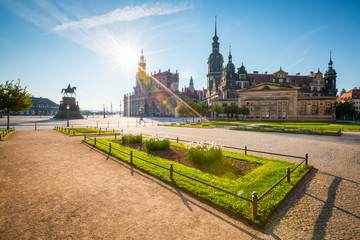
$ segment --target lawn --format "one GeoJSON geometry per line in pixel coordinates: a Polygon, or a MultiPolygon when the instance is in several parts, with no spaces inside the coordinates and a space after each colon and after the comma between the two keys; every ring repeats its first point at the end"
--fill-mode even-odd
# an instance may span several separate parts
{"type": "MultiPolygon", "coordinates": [[[[172,162],[174,171],[178,171],[189,176],[224,189],[236,194],[240,192],[244,192],[242,196],[251,199],[253,190],[260,196],[280,179],[285,175],[286,166],[292,169],[298,164],[296,163],[238,153],[223,150],[223,157],[236,161],[243,162],[254,165],[250,170],[236,176],[232,174],[219,176],[174,161],[150,154],[142,150],[121,144],[118,139],[109,138],[99,140],[103,143],[113,145],[110,154],[126,162],[130,162],[130,156],[120,151],[129,153],[131,149],[134,155],[168,168],[172,162]]],[[[134,157],[133,164],[138,168],[151,174],[167,182],[171,182],[184,189],[198,196],[235,213],[244,218],[259,225],[265,223],[272,213],[289,192],[312,167],[303,165],[297,168],[291,175],[291,183],[287,183],[283,181],[258,202],[258,218],[252,217],[252,207],[251,203],[242,199],[184,177],[178,174],[174,173],[174,180],[171,181],[168,170],[146,162],[134,157]]],[[[109,152],[109,147],[102,144],[97,141],[96,147],[105,152],[109,152]]],[[[184,150],[186,146],[180,143],[171,142],[171,147],[184,150]]],[[[91,145],[95,144],[92,139],[85,140],[85,142],[91,145]]]]}
{"type": "MultiPolygon", "coordinates": [[[[70,135],[80,136],[87,135],[114,135],[115,133],[115,132],[111,131],[106,131],[98,129],[90,128],[56,128],[54,129],[65,133],[66,133],[70,135]]],[[[120,134],[118,133],[116,133],[116,134],[120,134]]]]}
{"type": "Polygon", "coordinates": [[[163,124],[159,124],[159,126],[165,126],[176,127],[180,127],[197,128],[215,128],[217,127],[213,125],[208,122],[197,122],[187,123],[181,122],[183,123],[177,123],[163,124]]]}

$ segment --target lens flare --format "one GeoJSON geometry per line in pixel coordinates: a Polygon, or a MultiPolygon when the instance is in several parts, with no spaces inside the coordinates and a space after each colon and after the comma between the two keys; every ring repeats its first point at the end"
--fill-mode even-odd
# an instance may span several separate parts
{"type": "Polygon", "coordinates": [[[242,196],[244,193],[245,192],[241,189],[240,188],[237,192],[238,197],[239,196],[242,196]]]}

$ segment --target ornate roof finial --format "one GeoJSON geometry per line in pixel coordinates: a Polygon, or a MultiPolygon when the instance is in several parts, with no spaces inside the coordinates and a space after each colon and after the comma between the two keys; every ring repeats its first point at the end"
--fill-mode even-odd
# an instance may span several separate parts
{"type": "Polygon", "coordinates": [[[215,16],[215,36],[217,36],[217,16],[215,16]]]}
{"type": "Polygon", "coordinates": [[[189,86],[190,86],[190,87],[194,85],[193,83],[193,79],[191,75],[189,86]]]}
{"type": "Polygon", "coordinates": [[[213,41],[216,42],[217,42],[219,38],[218,39],[217,32],[217,16],[215,16],[215,34],[213,38],[213,41]]]}

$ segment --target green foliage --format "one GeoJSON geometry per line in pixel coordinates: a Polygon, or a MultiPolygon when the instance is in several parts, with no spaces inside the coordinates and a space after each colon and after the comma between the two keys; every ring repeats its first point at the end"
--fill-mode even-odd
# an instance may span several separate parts
{"type": "Polygon", "coordinates": [[[211,124],[221,126],[236,126],[249,125],[246,123],[230,122],[222,121],[213,121],[215,122],[211,122],[211,124]]]}
{"type": "Polygon", "coordinates": [[[56,130],[72,135],[78,136],[91,135],[113,135],[116,133],[111,131],[107,131],[91,128],[57,128],[56,130]]]}
{"type": "Polygon", "coordinates": [[[177,104],[179,105],[175,108],[175,112],[176,112],[178,116],[183,117],[187,116],[189,113],[189,109],[185,104],[181,103],[182,104],[177,104]]]}
{"type": "Polygon", "coordinates": [[[123,144],[130,144],[141,143],[142,141],[142,135],[134,135],[128,134],[130,135],[124,135],[122,136],[122,140],[123,144]]]}
{"type": "Polygon", "coordinates": [[[170,141],[166,139],[162,140],[156,137],[152,138],[149,138],[145,140],[145,146],[148,151],[165,150],[169,150],[170,148],[170,141]]]}
{"type": "Polygon", "coordinates": [[[25,86],[24,88],[20,86],[20,80],[15,84],[13,84],[13,81],[8,81],[7,80],[5,84],[0,84],[0,111],[6,110],[7,114],[7,129],[10,129],[10,112],[12,112],[16,113],[25,111],[29,109],[32,105],[31,96],[27,91],[25,86]]]}
{"type": "Polygon", "coordinates": [[[209,144],[205,142],[203,143],[193,143],[188,145],[187,154],[190,161],[195,164],[201,166],[207,167],[221,160],[222,152],[221,148],[219,145],[209,144]]]}
{"type": "Polygon", "coordinates": [[[288,130],[271,129],[259,128],[233,128],[232,130],[250,131],[265,132],[272,132],[287,133],[298,134],[317,135],[337,136],[341,136],[341,132],[336,132],[318,131],[306,131],[288,130]]]}
{"type": "Polygon", "coordinates": [[[344,101],[337,101],[336,104],[336,113],[337,119],[347,119],[352,120],[356,117],[357,113],[355,109],[355,105],[352,99],[347,99],[344,101]]]}
{"type": "Polygon", "coordinates": [[[216,113],[216,117],[217,116],[222,113],[224,113],[224,109],[219,103],[215,103],[217,104],[213,105],[212,110],[216,113]]]}
{"type": "MultiPolygon", "coordinates": [[[[286,167],[294,168],[297,163],[278,160],[262,157],[247,155],[241,153],[226,151],[222,152],[223,156],[244,161],[261,164],[261,166],[246,174],[235,179],[219,177],[190,167],[145,153],[113,142],[113,139],[101,139],[100,141],[106,144],[111,143],[113,147],[129,153],[131,149],[134,155],[148,160],[165,167],[169,167],[170,163],[173,163],[174,170],[182,173],[197,179],[222,188],[236,194],[240,189],[244,192],[243,196],[251,199],[252,192],[256,191],[259,196],[267,190],[281,178],[285,175],[285,171],[286,167]]],[[[289,192],[304,176],[313,166],[300,165],[295,171],[291,173],[291,182],[290,184],[283,181],[275,188],[266,195],[258,204],[258,211],[259,215],[258,219],[254,219],[251,215],[251,203],[230,195],[174,173],[174,179],[170,180],[169,175],[169,171],[152,164],[149,164],[133,156],[133,165],[138,168],[141,169],[158,178],[172,183],[198,196],[233,212],[257,224],[262,224],[267,220],[278,205],[285,197],[289,192]]],[[[129,155],[113,149],[110,154],[129,163],[130,159],[129,155]]],[[[101,144],[97,144],[96,147],[107,153],[109,148],[101,144]]],[[[171,142],[171,145],[184,149],[184,144],[171,142]]],[[[95,141],[88,139],[84,141],[92,145],[95,141]]]]}

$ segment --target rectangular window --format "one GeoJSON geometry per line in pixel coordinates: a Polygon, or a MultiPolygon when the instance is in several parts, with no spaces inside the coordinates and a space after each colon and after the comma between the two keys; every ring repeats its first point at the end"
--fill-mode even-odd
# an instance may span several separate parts
{"type": "Polygon", "coordinates": [[[300,115],[306,115],[306,102],[300,102],[300,115]]]}
{"type": "Polygon", "coordinates": [[[246,106],[249,111],[249,117],[253,118],[255,114],[255,102],[246,102],[246,106]]]}
{"type": "Polygon", "coordinates": [[[311,114],[314,115],[318,115],[319,111],[319,106],[318,102],[312,102],[311,106],[312,106],[311,110],[311,114]]]}
{"type": "Polygon", "coordinates": [[[244,89],[245,88],[248,87],[248,83],[246,82],[244,83],[243,84],[244,89]]]}
{"type": "Polygon", "coordinates": [[[288,102],[286,101],[278,101],[278,118],[281,119],[286,119],[288,114],[288,102]]]}
{"type": "Polygon", "coordinates": [[[270,102],[262,102],[261,105],[261,117],[264,118],[270,118],[270,102]]]}
{"type": "Polygon", "coordinates": [[[241,88],[241,82],[237,81],[236,83],[236,87],[241,88]]]}

